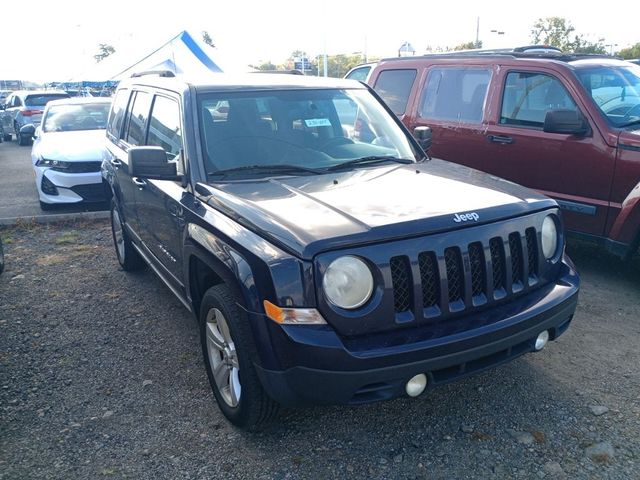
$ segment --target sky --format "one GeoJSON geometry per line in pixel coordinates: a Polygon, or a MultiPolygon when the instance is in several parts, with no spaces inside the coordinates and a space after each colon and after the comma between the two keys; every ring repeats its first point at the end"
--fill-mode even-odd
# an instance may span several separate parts
{"type": "Polygon", "coordinates": [[[486,0],[433,1],[329,0],[314,2],[283,0],[242,0],[221,2],[190,0],[167,2],[144,0],[110,0],[106,2],[30,0],[28,21],[2,22],[2,38],[17,40],[3,43],[1,52],[0,79],[17,79],[37,81],[65,80],[78,77],[95,65],[94,57],[100,43],[111,44],[119,52],[150,52],[185,29],[199,38],[202,30],[208,31],[221,55],[232,56],[238,64],[283,63],[295,49],[306,51],[309,55],[359,52],[363,55],[382,57],[394,56],[405,41],[409,41],[420,55],[430,48],[453,46],[475,40],[477,23],[479,18],[479,37],[486,49],[530,45],[530,31],[536,19],[552,16],[564,17],[587,39],[594,42],[601,39],[615,51],[640,42],[640,0],[620,0],[606,4],[571,0],[538,0],[534,2],[486,0]],[[505,31],[499,36],[490,30],[505,31]]]}

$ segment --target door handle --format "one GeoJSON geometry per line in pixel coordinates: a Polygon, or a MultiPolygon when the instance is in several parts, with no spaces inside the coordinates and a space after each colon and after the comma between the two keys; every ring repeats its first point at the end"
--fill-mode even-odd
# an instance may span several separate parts
{"type": "Polygon", "coordinates": [[[490,135],[487,137],[488,141],[496,143],[505,144],[510,144],[514,143],[514,139],[512,137],[506,136],[494,135],[490,135]]]}
{"type": "Polygon", "coordinates": [[[145,188],[147,184],[147,182],[146,181],[136,177],[133,177],[132,180],[133,183],[141,190],[145,188]]]}

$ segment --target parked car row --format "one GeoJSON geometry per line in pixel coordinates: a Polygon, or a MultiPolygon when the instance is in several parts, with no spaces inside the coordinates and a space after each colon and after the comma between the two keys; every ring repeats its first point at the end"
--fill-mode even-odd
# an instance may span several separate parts
{"type": "Polygon", "coordinates": [[[625,258],[637,252],[640,241],[640,66],[606,56],[568,55],[557,52],[471,52],[388,59],[354,68],[347,76],[367,81],[410,130],[427,126],[433,130],[432,153],[437,157],[478,169],[535,189],[553,197],[562,208],[568,231],[604,245],[611,252],[625,258]]]}

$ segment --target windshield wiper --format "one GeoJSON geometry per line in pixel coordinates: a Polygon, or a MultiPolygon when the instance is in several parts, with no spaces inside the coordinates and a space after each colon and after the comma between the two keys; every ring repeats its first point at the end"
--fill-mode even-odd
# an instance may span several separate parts
{"type": "Polygon", "coordinates": [[[224,169],[207,173],[211,176],[220,176],[225,177],[230,174],[239,173],[304,173],[321,174],[326,172],[324,170],[290,164],[274,164],[270,165],[251,165],[224,169]]]}
{"type": "Polygon", "coordinates": [[[414,160],[403,158],[399,158],[389,155],[383,156],[368,156],[355,159],[339,164],[331,166],[326,169],[329,171],[333,171],[338,170],[352,166],[370,164],[383,162],[388,161],[404,164],[415,163],[414,160]]]}

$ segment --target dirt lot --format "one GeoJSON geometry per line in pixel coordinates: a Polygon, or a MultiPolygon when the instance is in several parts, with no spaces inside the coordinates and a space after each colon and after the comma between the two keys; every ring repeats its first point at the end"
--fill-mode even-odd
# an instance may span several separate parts
{"type": "Polygon", "coordinates": [[[278,424],[261,434],[247,434],[230,427],[215,407],[201,360],[195,322],[152,273],[126,274],[117,267],[107,222],[42,226],[25,225],[0,231],[5,244],[7,267],[0,280],[0,479],[50,478],[263,478],[268,479],[377,478],[529,478],[640,479],[640,260],[625,266],[595,248],[571,243],[570,252],[582,273],[583,285],[577,315],[567,333],[539,354],[529,355],[503,367],[437,390],[416,400],[403,399],[361,407],[330,407],[285,412],[278,424]]]}

